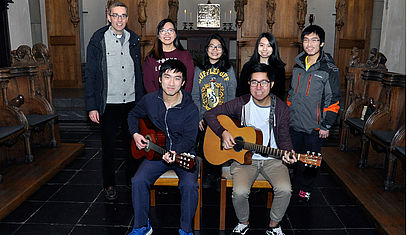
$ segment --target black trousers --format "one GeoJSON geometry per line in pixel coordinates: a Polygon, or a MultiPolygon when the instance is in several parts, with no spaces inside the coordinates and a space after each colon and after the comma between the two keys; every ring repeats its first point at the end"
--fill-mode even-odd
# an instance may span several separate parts
{"type": "Polygon", "coordinates": [[[129,132],[127,120],[129,111],[135,106],[135,102],[129,102],[131,103],[119,104],[107,104],[105,111],[100,118],[102,133],[102,163],[103,185],[105,187],[116,185],[115,172],[119,166],[114,164],[114,159],[117,158],[122,161],[123,156],[119,155],[119,153],[125,153],[125,169],[127,184],[131,184],[131,179],[138,166],[138,162],[132,158],[130,146],[131,142],[131,136],[129,132]],[[122,145],[118,147],[117,137],[122,140],[122,145]]]}
{"type": "MultiPolygon", "coordinates": [[[[317,153],[321,153],[322,140],[319,136],[318,131],[313,131],[315,132],[309,134],[304,132],[299,132],[295,131],[290,127],[290,134],[295,153],[300,153],[304,154],[308,151],[317,153]]],[[[297,162],[295,169],[295,181],[297,187],[301,190],[306,192],[310,192],[313,188],[314,179],[316,178],[319,173],[320,167],[316,168],[312,167],[307,167],[301,162],[297,162]]]]}

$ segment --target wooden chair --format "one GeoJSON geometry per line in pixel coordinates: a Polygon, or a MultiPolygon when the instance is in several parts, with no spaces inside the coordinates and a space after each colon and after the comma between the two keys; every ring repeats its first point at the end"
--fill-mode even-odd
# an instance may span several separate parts
{"type": "MultiPolygon", "coordinates": [[[[170,186],[177,187],[178,185],[179,180],[177,175],[176,175],[175,171],[171,170],[169,170],[160,176],[156,181],[153,186],[154,186],[150,191],[150,200],[151,206],[156,206],[156,197],[155,199],[156,194],[155,187],[162,186],[170,186]]],[[[200,211],[202,207],[202,168],[203,170],[202,162],[200,157],[197,157],[197,163],[199,163],[199,169],[198,182],[199,186],[198,193],[198,201],[194,219],[194,230],[196,231],[200,230],[200,211]]]]}
{"type": "Polygon", "coordinates": [[[0,145],[4,147],[3,149],[0,149],[1,155],[0,161],[0,165],[5,162],[16,161],[20,162],[22,160],[19,160],[21,156],[19,153],[26,153],[22,156],[24,157],[24,161],[29,162],[32,157],[30,142],[28,137],[26,134],[28,131],[28,121],[26,117],[22,111],[15,107],[24,102],[24,97],[20,95],[13,99],[9,101],[7,97],[7,89],[9,81],[10,75],[8,68],[2,68],[0,71],[0,84],[1,88],[0,107],[0,145]],[[24,137],[23,144],[19,143],[17,138],[21,136],[24,137]],[[9,150],[13,147],[15,149],[14,153],[9,154],[9,150]],[[7,150],[5,149],[7,146],[7,150]]]}
{"type": "MultiPolygon", "coordinates": [[[[369,152],[370,142],[372,143],[373,149],[379,152],[388,152],[391,147],[392,140],[395,134],[401,126],[405,124],[405,75],[394,73],[385,73],[382,83],[383,87],[378,101],[375,105],[375,110],[366,122],[363,128],[364,139],[361,150],[361,158],[360,162],[366,166],[369,152]]],[[[389,161],[386,157],[385,164],[389,161]]]]}
{"type": "Polygon", "coordinates": [[[27,119],[29,124],[29,132],[26,133],[31,139],[32,144],[47,145],[55,147],[59,141],[58,116],[54,108],[45,98],[36,94],[35,85],[34,81],[38,74],[37,66],[33,65],[20,67],[10,67],[10,75],[8,87],[6,96],[10,99],[10,97],[15,97],[21,93],[24,97],[24,103],[17,108],[23,112],[27,119]]]}
{"type": "Polygon", "coordinates": [[[397,164],[397,159],[399,159],[402,163],[402,167],[404,171],[405,169],[405,154],[406,146],[405,148],[406,136],[406,130],[405,125],[404,125],[399,128],[399,129],[394,135],[392,139],[389,147],[387,152],[386,153],[386,158],[388,162],[385,181],[384,184],[384,188],[386,191],[390,191],[394,189],[395,189],[395,180],[397,164]]]}
{"type": "MultiPolygon", "coordinates": [[[[363,133],[363,129],[367,120],[366,117],[362,119],[363,111],[365,106],[370,106],[372,102],[378,102],[379,97],[382,89],[382,79],[384,75],[381,71],[368,70],[364,70],[361,76],[361,78],[365,80],[365,85],[363,97],[365,97],[363,100],[359,99],[353,101],[352,103],[347,109],[343,118],[342,127],[342,132],[343,134],[341,142],[341,146],[344,151],[348,151],[348,139],[350,138],[350,134],[355,134],[360,136],[361,145],[362,147],[364,142],[368,141],[366,136],[363,133]]],[[[364,162],[360,162],[359,165],[364,167],[366,163],[364,162]]]]}
{"type": "MultiPolygon", "coordinates": [[[[226,212],[226,188],[228,187],[232,188],[233,187],[233,183],[232,176],[230,173],[230,167],[228,166],[224,166],[226,167],[222,167],[221,183],[220,196],[220,217],[219,230],[225,230],[226,212]]],[[[268,181],[267,181],[260,173],[252,186],[252,188],[260,188],[271,189],[272,187],[268,181]]],[[[269,190],[268,195],[267,204],[267,208],[271,208],[273,197],[273,192],[269,190]]]]}

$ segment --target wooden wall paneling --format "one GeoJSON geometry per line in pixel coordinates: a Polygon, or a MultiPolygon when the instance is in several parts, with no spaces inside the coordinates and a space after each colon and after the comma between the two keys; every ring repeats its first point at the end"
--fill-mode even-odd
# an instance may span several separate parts
{"type": "Polygon", "coordinates": [[[298,19],[297,0],[278,0],[270,1],[273,5],[274,22],[271,31],[267,23],[267,14],[271,14],[267,9],[267,0],[253,0],[244,5],[244,20],[241,25],[241,27],[237,27],[238,54],[237,69],[237,74],[239,74],[242,67],[249,59],[253,52],[256,41],[261,32],[272,32],[277,40],[278,45],[281,58],[286,64],[285,68],[287,80],[289,81],[294,63],[294,59],[300,51],[300,30],[297,23],[298,19]]]}
{"type": "Polygon", "coordinates": [[[153,43],[156,38],[156,28],[158,24],[162,19],[167,18],[169,13],[168,0],[124,0],[124,3],[126,3],[129,9],[129,13],[128,28],[132,30],[138,34],[141,38],[141,56],[143,60],[152,47],[153,43]],[[146,17],[146,21],[142,29],[141,24],[139,21],[139,14],[145,14],[141,7],[146,3],[145,11],[146,17]]]}
{"type": "Polygon", "coordinates": [[[360,49],[361,61],[365,61],[369,53],[371,28],[373,11],[373,0],[337,0],[335,6],[337,13],[337,18],[340,18],[343,24],[339,25],[340,31],[337,24],[335,28],[335,35],[334,58],[338,67],[339,67],[341,76],[341,85],[342,91],[345,91],[345,81],[346,67],[348,66],[351,50],[354,46],[360,49]]]}
{"type": "Polygon", "coordinates": [[[78,88],[82,87],[80,47],[79,23],[78,0],[46,0],[47,29],[49,46],[54,73],[53,82],[53,87],[78,88]]]}

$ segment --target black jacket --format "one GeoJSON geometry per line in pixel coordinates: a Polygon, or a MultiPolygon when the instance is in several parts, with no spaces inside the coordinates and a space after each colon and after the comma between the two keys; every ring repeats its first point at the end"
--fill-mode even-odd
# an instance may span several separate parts
{"type": "MultiPolygon", "coordinates": [[[[108,25],[96,31],[91,38],[87,48],[87,61],[85,75],[85,79],[86,83],[85,92],[86,108],[88,112],[92,110],[98,110],[100,114],[103,114],[105,109],[107,98],[107,69],[106,52],[104,35],[110,26],[108,25]]],[[[144,94],[144,91],[142,79],[142,73],[139,37],[136,33],[128,29],[124,29],[130,33],[129,45],[129,52],[134,63],[135,83],[135,99],[136,103],[144,94]]]]}

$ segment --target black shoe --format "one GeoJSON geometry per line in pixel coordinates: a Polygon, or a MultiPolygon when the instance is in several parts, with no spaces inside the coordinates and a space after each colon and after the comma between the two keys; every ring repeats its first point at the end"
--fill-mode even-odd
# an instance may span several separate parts
{"type": "Polygon", "coordinates": [[[117,199],[117,194],[116,190],[114,186],[109,186],[105,188],[104,189],[104,195],[107,200],[112,201],[117,199]]]}

